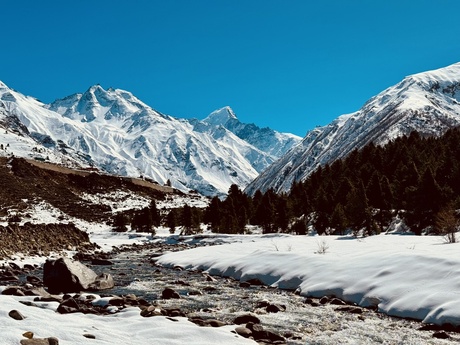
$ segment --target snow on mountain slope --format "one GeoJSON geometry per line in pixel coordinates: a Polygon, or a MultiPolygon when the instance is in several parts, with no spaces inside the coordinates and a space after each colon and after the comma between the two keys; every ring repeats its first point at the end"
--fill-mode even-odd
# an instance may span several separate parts
{"type": "Polygon", "coordinates": [[[443,133],[449,128],[460,125],[460,62],[447,67],[409,76],[394,86],[390,87],[371,99],[357,112],[341,116],[325,127],[318,127],[310,131],[298,146],[294,147],[284,156],[263,172],[246,188],[246,192],[253,194],[257,190],[265,191],[272,187],[276,192],[288,191],[293,182],[306,179],[317,167],[345,157],[355,149],[359,149],[372,142],[378,145],[383,145],[394,138],[417,131],[425,135],[439,135],[443,133]]]}
{"type": "Polygon", "coordinates": [[[86,152],[102,169],[116,174],[136,176],[140,175],[147,176],[161,183],[165,183],[169,179],[174,187],[184,190],[194,189],[205,195],[225,194],[232,183],[244,186],[257,176],[259,171],[267,167],[274,160],[267,154],[257,149],[221,126],[198,130],[193,126],[194,121],[174,118],[160,113],[151,108],[126,91],[115,89],[105,90],[97,84],[83,94],[76,94],[51,103],[47,108],[83,125],[89,136],[68,137],[67,142],[73,148],[86,152]]]}
{"type": "Polygon", "coordinates": [[[227,106],[213,112],[206,118],[202,122],[212,126],[222,126],[229,130],[239,137],[260,150],[269,154],[275,159],[279,158],[283,155],[290,149],[301,141],[301,138],[293,134],[287,133],[281,133],[268,128],[261,128],[253,124],[247,124],[240,122],[230,107],[227,106]]]}
{"type": "MultiPolygon", "coordinates": [[[[0,87],[0,104],[10,122],[35,145],[43,146],[50,150],[61,151],[84,164],[93,165],[104,171],[114,174],[132,176],[146,176],[164,185],[169,179],[174,187],[185,191],[196,190],[205,195],[221,195],[227,192],[232,183],[244,187],[278,157],[268,153],[252,145],[222,125],[223,119],[217,119],[215,124],[194,120],[179,119],[159,113],[126,91],[112,88],[105,90],[99,85],[92,86],[86,92],[74,94],[47,105],[10,89],[2,83],[0,87]]],[[[279,134],[282,142],[289,135],[279,134]]],[[[272,145],[278,145],[278,141],[274,140],[272,145]]],[[[239,122],[232,112],[234,121],[239,122]]]]}
{"type": "Polygon", "coordinates": [[[41,103],[34,98],[25,96],[8,88],[4,83],[0,82],[0,129],[0,155],[5,156],[9,156],[14,155],[26,158],[32,158],[40,160],[45,160],[75,168],[84,166],[88,166],[88,159],[82,154],[73,150],[63,142],[57,142],[45,133],[49,132],[45,126],[58,130],[65,127],[71,128],[70,124],[59,122],[59,119],[53,119],[56,116],[43,108],[41,103]],[[33,114],[39,120],[31,122],[28,117],[28,114],[33,114]]]}

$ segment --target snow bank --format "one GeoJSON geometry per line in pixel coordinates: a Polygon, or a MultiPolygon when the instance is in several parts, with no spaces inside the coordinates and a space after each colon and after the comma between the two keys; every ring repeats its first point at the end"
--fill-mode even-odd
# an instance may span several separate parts
{"type": "Polygon", "coordinates": [[[428,323],[450,323],[460,325],[460,244],[444,244],[440,237],[428,237],[389,235],[381,235],[358,240],[350,237],[298,237],[285,236],[251,236],[238,238],[242,242],[209,247],[202,247],[180,252],[168,253],[159,258],[158,263],[171,266],[177,265],[193,269],[201,269],[215,275],[231,276],[244,281],[253,278],[259,278],[266,284],[286,289],[300,289],[303,295],[316,296],[333,295],[363,306],[376,306],[382,312],[395,316],[418,319],[428,323]],[[328,248],[325,254],[317,254],[323,242],[328,248]]]}
{"type": "Polygon", "coordinates": [[[88,344],[110,344],[116,345],[137,344],[180,345],[184,344],[193,345],[236,344],[254,344],[254,342],[231,333],[236,325],[217,328],[208,328],[200,327],[190,322],[185,318],[175,318],[175,322],[162,316],[147,318],[141,317],[139,308],[128,308],[117,314],[107,316],[87,315],[79,313],[62,315],[55,312],[58,303],[39,304],[45,308],[26,306],[20,303],[17,297],[1,295],[0,324],[1,344],[10,345],[18,345],[23,333],[30,331],[34,333],[34,338],[57,337],[61,345],[77,344],[81,345],[88,344]],[[26,317],[24,320],[18,321],[8,316],[9,310],[17,310],[26,317]],[[96,339],[90,339],[83,336],[85,334],[95,335],[96,339]]]}

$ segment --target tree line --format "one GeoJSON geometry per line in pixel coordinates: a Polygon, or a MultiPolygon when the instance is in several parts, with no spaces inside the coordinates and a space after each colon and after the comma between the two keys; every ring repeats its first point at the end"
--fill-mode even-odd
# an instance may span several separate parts
{"type": "Polygon", "coordinates": [[[170,233],[174,234],[177,228],[180,228],[181,233],[186,235],[200,232],[200,225],[202,221],[202,215],[203,211],[198,208],[187,205],[177,208],[173,208],[164,213],[157,208],[155,200],[152,199],[149,205],[141,209],[131,209],[116,213],[112,218],[111,223],[113,230],[117,232],[124,232],[128,230],[128,225],[133,230],[137,232],[146,232],[156,235],[156,228],[162,225],[169,228],[170,233]]]}
{"type": "Polygon", "coordinates": [[[455,210],[460,209],[460,131],[453,128],[440,137],[422,137],[417,132],[395,139],[383,147],[370,144],[359,150],[355,150],[345,158],[320,167],[303,182],[294,182],[289,192],[278,194],[271,190],[265,192],[257,191],[252,197],[244,193],[235,185],[231,186],[227,196],[224,200],[214,197],[204,212],[203,219],[214,232],[237,233],[244,233],[248,224],[261,226],[264,233],[283,232],[305,234],[310,225],[320,234],[343,234],[350,230],[356,235],[361,232],[365,235],[377,234],[388,229],[393,219],[398,216],[414,233],[419,234],[426,230],[433,232],[441,232],[447,227],[446,218],[458,225],[458,216],[455,210]]]}

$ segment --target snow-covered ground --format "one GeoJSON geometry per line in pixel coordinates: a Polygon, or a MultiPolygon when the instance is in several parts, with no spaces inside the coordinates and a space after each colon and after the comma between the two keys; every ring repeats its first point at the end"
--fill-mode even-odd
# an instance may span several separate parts
{"type": "MultiPolygon", "coordinates": [[[[332,237],[274,235],[260,236],[239,236],[232,239],[236,242],[210,247],[202,247],[180,252],[167,253],[158,260],[159,264],[205,270],[211,274],[217,275],[230,276],[243,281],[253,278],[260,278],[264,283],[284,289],[300,289],[302,295],[317,297],[332,295],[363,306],[377,306],[379,311],[395,316],[416,319],[438,324],[449,323],[460,325],[460,244],[445,244],[441,237],[425,237],[406,235],[382,235],[359,239],[348,237],[332,237]]],[[[218,240],[225,241],[225,237],[218,240]]]]}
{"type": "MultiPolygon", "coordinates": [[[[205,234],[197,237],[185,237],[184,242],[199,241],[218,244],[214,246],[205,246],[178,252],[165,253],[157,262],[166,265],[205,270],[211,274],[231,276],[243,281],[252,278],[258,278],[267,284],[284,289],[299,289],[302,295],[316,296],[333,295],[363,306],[377,306],[379,311],[395,316],[418,319],[428,323],[441,324],[445,323],[460,324],[460,244],[446,244],[441,237],[402,235],[382,235],[365,238],[274,235],[240,235],[236,236],[205,234]]],[[[17,344],[23,332],[32,331],[39,337],[56,336],[62,344],[143,344],[147,338],[153,344],[183,344],[185,338],[189,344],[243,344],[252,342],[237,336],[231,332],[237,326],[227,326],[217,329],[199,327],[182,318],[174,322],[163,317],[149,318],[140,317],[138,308],[130,308],[120,313],[108,316],[98,316],[78,314],[60,315],[55,312],[57,304],[50,303],[44,308],[33,308],[20,304],[19,300],[30,300],[34,297],[15,297],[0,295],[0,331],[4,345],[17,344]],[[6,315],[13,309],[17,309],[28,318],[22,321],[13,320],[6,315]],[[97,340],[82,337],[86,332],[95,335],[97,340]]],[[[92,237],[97,241],[108,241],[113,245],[120,245],[127,242],[143,242],[152,238],[147,234],[112,234],[99,228],[98,236],[92,237]]],[[[167,229],[162,227],[154,240],[172,242],[167,229]]]]}
{"type": "MultiPolygon", "coordinates": [[[[446,244],[442,237],[389,234],[362,238],[329,236],[251,235],[219,235],[206,233],[198,236],[183,237],[181,243],[203,242],[217,245],[200,247],[179,252],[167,253],[160,257],[158,263],[165,265],[205,270],[214,275],[232,276],[243,281],[252,278],[258,278],[267,284],[284,289],[299,289],[302,295],[315,297],[333,295],[363,306],[377,306],[379,311],[395,316],[418,319],[428,323],[460,325],[460,244],[446,244]]],[[[0,324],[1,344],[18,344],[24,332],[31,331],[38,337],[57,337],[61,344],[144,344],[147,338],[151,344],[183,344],[185,338],[189,344],[220,344],[253,343],[230,332],[236,326],[227,326],[223,328],[201,328],[181,318],[174,322],[163,317],[151,318],[142,318],[137,308],[130,308],[120,313],[108,316],[96,316],[79,314],[61,315],[55,312],[57,305],[50,302],[45,308],[32,308],[18,302],[33,297],[15,297],[0,295],[0,324]],[[8,316],[8,311],[16,309],[26,316],[26,320],[16,321],[8,316]],[[96,335],[96,340],[83,337],[86,332],[96,335]]],[[[145,233],[113,233],[109,225],[85,222],[74,219],[67,219],[89,233],[91,240],[97,243],[105,250],[128,243],[139,243],[150,241],[174,243],[180,229],[172,236],[167,228],[159,228],[155,237],[145,233]]],[[[28,209],[28,221],[56,222],[62,215],[59,211],[42,202],[28,209]]],[[[171,196],[171,200],[156,203],[161,208],[177,207],[192,202],[180,196],[171,196]]],[[[143,207],[147,205],[147,200],[121,195],[127,204],[119,204],[120,209],[131,206],[143,207]]],[[[45,258],[25,258],[18,255],[17,264],[44,262],[45,258]]],[[[110,205],[118,196],[112,194],[103,196],[110,205]]],[[[207,200],[195,199],[196,205],[207,200]]]]}
{"type": "Polygon", "coordinates": [[[116,314],[102,317],[94,315],[84,315],[80,313],[60,315],[54,311],[58,306],[57,302],[45,304],[43,308],[25,306],[17,301],[24,300],[31,301],[34,297],[16,297],[0,295],[0,344],[5,345],[17,345],[21,339],[25,339],[22,334],[29,331],[34,333],[34,338],[57,337],[60,345],[108,344],[113,345],[138,345],[142,344],[169,345],[179,345],[188,344],[192,345],[239,344],[254,344],[254,342],[241,337],[231,332],[236,326],[226,326],[218,328],[200,327],[190,322],[185,318],[177,318],[173,321],[164,317],[143,318],[138,308],[128,308],[116,314]],[[8,316],[9,310],[17,310],[27,318],[19,321],[8,316]],[[96,337],[95,339],[86,338],[83,334],[90,334],[96,337]]]}

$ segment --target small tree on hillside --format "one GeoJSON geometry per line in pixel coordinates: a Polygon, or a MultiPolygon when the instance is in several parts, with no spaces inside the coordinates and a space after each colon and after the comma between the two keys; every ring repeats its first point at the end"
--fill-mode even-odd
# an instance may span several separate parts
{"type": "Polygon", "coordinates": [[[156,233],[153,222],[152,215],[151,211],[149,207],[144,207],[144,208],[140,210],[135,213],[131,222],[131,226],[135,231],[140,232],[149,232],[153,235],[157,234],[156,233]]]}
{"type": "Polygon", "coordinates": [[[128,222],[127,218],[124,214],[120,212],[115,215],[113,219],[113,230],[117,232],[123,232],[127,231],[127,226],[128,222]]]}

